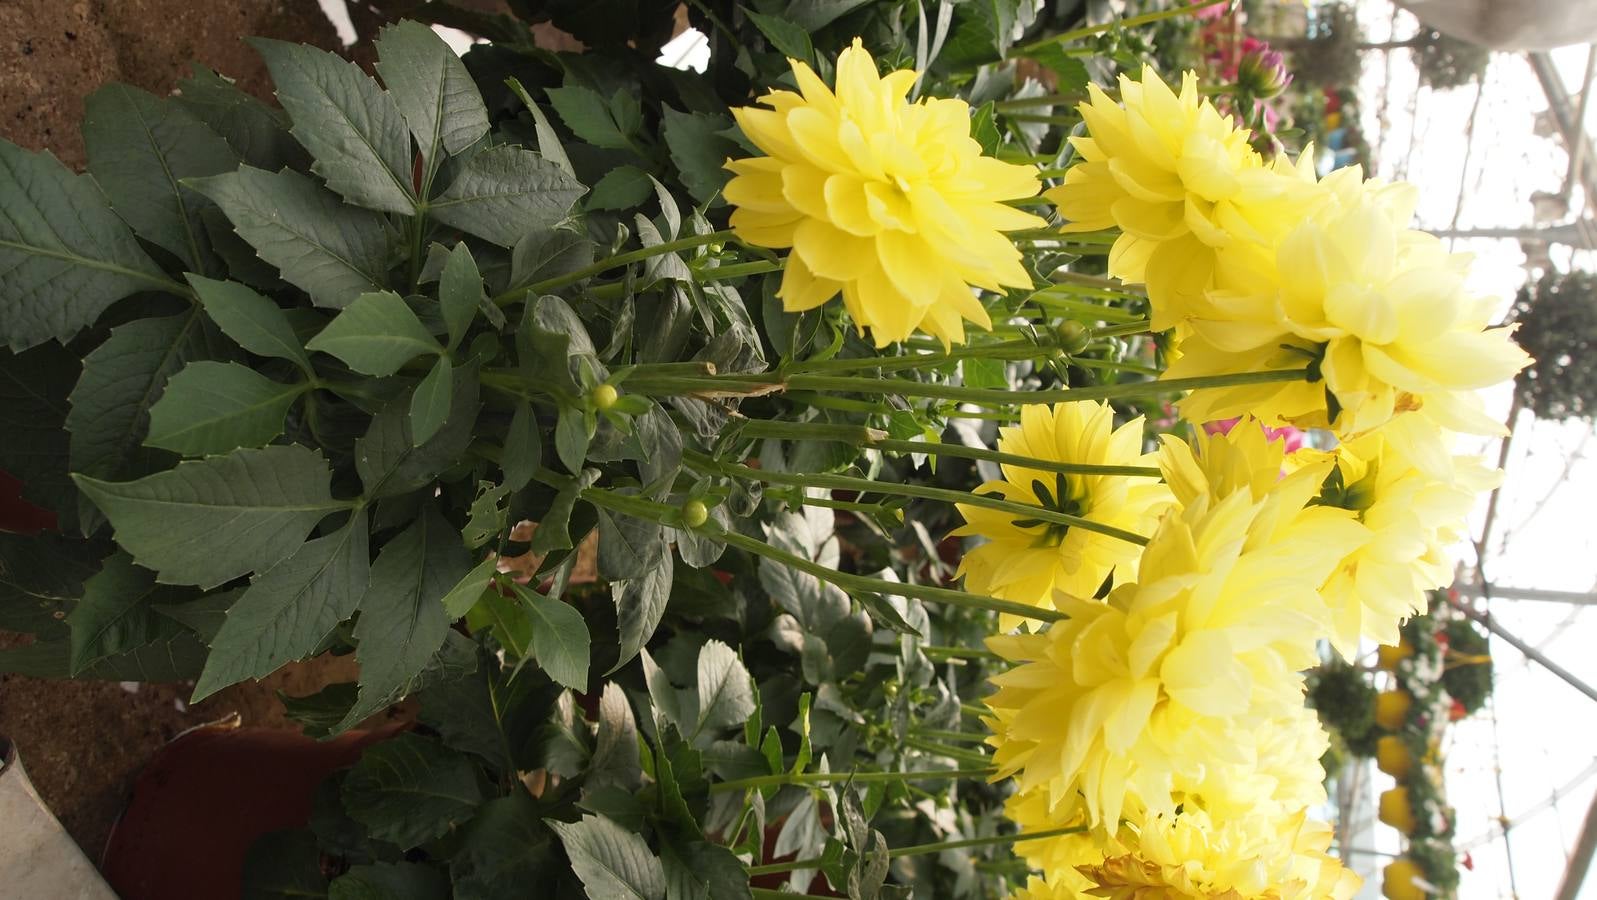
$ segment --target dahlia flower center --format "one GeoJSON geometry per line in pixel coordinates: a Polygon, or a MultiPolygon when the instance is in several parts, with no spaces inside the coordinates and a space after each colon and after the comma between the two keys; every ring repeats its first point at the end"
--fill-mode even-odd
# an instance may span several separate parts
{"type": "MultiPolygon", "coordinates": [[[[1075,492],[1064,474],[1055,475],[1055,482],[1051,487],[1041,479],[1032,479],[1031,488],[1037,499],[1040,508],[1053,512],[1080,517],[1086,512],[1083,496],[1072,496],[1075,492]]],[[[1035,518],[1021,518],[1013,521],[1014,526],[1021,529],[1043,528],[1034,541],[1034,547],[1042,548],[1056,546],[1062,543],[1071,526],[1062,523],[1050,522],[1035,518]]]]}

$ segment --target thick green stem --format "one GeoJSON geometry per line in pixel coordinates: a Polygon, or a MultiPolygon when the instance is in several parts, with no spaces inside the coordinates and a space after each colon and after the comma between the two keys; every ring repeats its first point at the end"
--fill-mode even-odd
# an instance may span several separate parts
{"type": "Polygon", "coordinates": [[[756,260],[753,261],[709,268],[695,273],[696,280],[703,283],[737,278],[783,270],[782,261],[756,260]]]}
{"type": "Polygon", "coordinates": [[[1196,2],[1123,19],[1113,19],[1103,24],[1076,29],[1043,39],[1013,50],[1014,55],[1028,55],[1052,45],[1067,43],[1113,30],[1137,27],[1168,19],[1194,13],[1205,8],[1213,6],[1229,0],[1196,0],[1196,2]]]}
{"type": "Polygon", "coordinates": [[[786,370],[795,373],[814,373],[868,370],[891,371],[929,367],[967,359],[1023,360],[1052,355],[1056,349],[1026,338],[988,343],[967,345],[954,350],[889,357],[870,357],[798,361],[786,370]]]}
{"type": "Polygon", "coordinates": [[[937,645],[922,645],[919,650],[931,659],[976,659],[1003,662],[1003,657],[987,649],[937,645]]]}
{"type": "Polygon", "coordinates": [[[940,852],[944,850],[991,846],[1004,846],[1020,842],[1080,833],[1088,830],[1086,826],[1051,829],[1016,835],[999,835],[990,837],[938,842],[892,849],[888,855],[893,858],[940,852]]]}
{"type": "Polygon", "coordinates": [[[528,297],[546,293],[578,282],[611,269],[642,261],[668,253],[726,241],[734,237],[732,230],[723,230],[701,235],[693,235],[619,254],[599,261],[570,273],[512,289],[495,297],[494,302],[500,306],[505,306],[528,297]]]}
{"type": "Polygon", "coordinates": [[[857,783],[886,783],[933,780],[957,780],[967,778],[984,778],[992,776],[997,770],[992,767],[899,771],[895,772],[853,771],[798,773],[781,773],[712,783],[708,788],[711,793],[736,791],[773,786],[798,785],[820,785],[846,782],[857,783]]]}
{"type": "Polygon", "coordinates": [[[982,733],[934,729],[911,728],[911,734],[936,739],[958,741],[982,744],[986,742],[990,735],[982,733]]]}
{"type": "Polygon", "coordinates": [[[946,745],[914,736],[907,736],[902,738],[904,745],[913,749],[965,763],[980,765],[990,761],[990,756],[975,751],[946,745]]]}
{"type": "MultiPolygon", "coordinates": [[[[769,483],[904,496],[986,508],[1008,513],[1024,518],[1092,531],[1144,546],[1148,539],[1140,535],[1097,522],[1038,506],[1013,502],[985,495],[915,484],[889,484],[869,479],[838,475],[773,472],[736,464],[720,462],[686,450],[684,456],[697,465],[728,475],[769,483]]],[[[1037,609],[1016,604],[1009,604],[1027,610],[1026,615],[1032,615],[1037,609]]]]}
{"type": "Polygon", "coordinates": [[[869,446],[893,452],[928,454],[989,461],[1015,465],[1036,470],[1067,474],[1112,475],[1142,477],[1161,477],[1161,470],[1156,467],[1104,465],[1071,463],[1039,459],[1005,452],[954,444],[922,442],[883,438],[870,442],[869,446]]]}
{"type": "MultiPolygon", "coordinates": [[[[1142,319],[1140,315],[1116,308],[1048,293],[1038,292],[1027,299],[1050,311],[1094,318],[1109,322],[1120,323],[1128,323],[1142,319]]],[[[1095,291],[1090,293],[1070,291],[1078,296],[1088,296],[1112,300],[1129,299],[1095,291]]]]}

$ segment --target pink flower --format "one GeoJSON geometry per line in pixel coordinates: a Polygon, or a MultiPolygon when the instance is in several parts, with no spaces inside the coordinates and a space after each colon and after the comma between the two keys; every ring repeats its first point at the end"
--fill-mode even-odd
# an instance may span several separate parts
{"type": "Polygon", "coordinates": [[[1279,95],[1290,83],[1293,77],[1287,70],[1283,56],[1280,52],[1272,49],[1268,43],[1249,37],[1243,41],[1235,79],[1239,89],[1257,99],[1266,99],[1279,95]]]}
{"type": "MultiPolygon", "coordinates": [[[[1286,453],[1290,454],[1302,448],[1305,441],[1305,433],[1298,429],[1290,426],[1273,428],[1260,425],[1270,441],[1280,440],[1284,441],[1286,453]]],[[[1206,433],[1226,435],[1240,420],[1239,416],[1223,420],[1211,421],[1203,426],[1206,433]]]]}

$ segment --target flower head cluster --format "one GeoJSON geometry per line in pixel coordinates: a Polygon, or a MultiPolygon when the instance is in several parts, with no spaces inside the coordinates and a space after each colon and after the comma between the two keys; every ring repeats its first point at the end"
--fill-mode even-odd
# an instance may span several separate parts
{"type": "Polygon", "coordinates": [[[970,110],[964,100],[948,99],[907,100],[917,73],[903,69],[883,76],[858,40],[837,59],[835,92],[801,61],[790,62],[799,91],[775,90],[760,99],[765,106],[732,110],[745,136],[766,155],[728,162],[733,175],[723,196],[736,207],[730,221],[739,238],[758,246],[790,249],[779,294],[787,311],[815,309],[840,293],[854,323],[881,347],[922,330],[947,344],[964,342],[964,321],[990,329],[990,319],[971,289],[999,290],[1032,285],[1018,251],[1002,232],[1045,226],[1045,221],[1002,202],[1034,196],[1040,187],[1035,170],[986,157],[970,133],[970,110]]]}
{"type": "MultiPolygon", "coordinates": [[[[989,541],[966,554],[958,569],[970,591],[1037,606],[1052,605],[1057,592],[1074,597],[1093,597],[1108,578],[1119,583],[1131,575],[1140,547],[1123,539],[1077,526],[1044,521],[962,503],[957,508],[968,523],[953,534],[985,536],[989,541]]],[[[1150,532],[1170,500],[1166,487],[1148,477],[1102,474],[1061,474],[1014,464],[1002,465],[1003,479],[983,483],[976,492],[1077,517],[1092,523],[1140,535],[1150,532]]],[[[1107,403],[1083,402],[1023,408],[1020,425],[1001,429],[998,450],[1046,462],[1123,466],[1152,466],[1153,458],[1142,453],[1143,418],[1114,427],[1113,410],[1107,403]]],[[[1019,622],[1006,619],[1002,624],[1006,630],[1019,622]]]]}

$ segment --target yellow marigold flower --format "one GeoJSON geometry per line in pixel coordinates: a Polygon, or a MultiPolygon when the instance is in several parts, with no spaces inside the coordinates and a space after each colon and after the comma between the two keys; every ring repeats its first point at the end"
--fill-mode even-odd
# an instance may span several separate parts
{"type": "Polygon", "coordinates": [[[1467,517],[1478,495],[1494,486],[1498,473],[1487,468],[1478,457],[1460,456],[1447,459],[1447,470],[1439,476],[1422,468],[1406,456],[1401,445],[1388,441],[1386,428],[1343,444],[1332,454],[1309,452],[1302,461],[1335,460],[1335,467],[1324,481],[1318,503],[1353,512],[1374,537],[1347,557],[1320,590],[1331,613],[1329,639],[1338,652],[1350,659],[1357,654],[1361,636],[1381,644],[1397,644],[1401,622],[1426,609],[1426,592],[1452,583],[1454,565],[1450,548],[1468,536],[1467,517]]]}
{"type": "MultiPolygon", "coordinates": [[[[1013,845],[1015,852],[1035,870],[1045,873],[1048,888],[1061,897],[1073,898],[1093,885],[1078,871],[1080,867],[1101,864],[1107,854],[1118,855],[1129,851],[1117,838],[1126,831],[1118,826],[1113,833],[1107,827],[1087,828],[1086,810],[1078,804],[1056,810],[1051,809],[1045,790],[1013,793],[1005,802],[1004,815],[1016,824],[1022,835],[1061,828],[1082,827],[1082,832],[1018,841],[1013,845]]],[[[1043,893],[1034,896],[1044,898],[1051,895],[1043,893]]]]}
{"type": "Polygon", "coordinates": [[[1093,231],[1117,226],[1122,231],[1109,256],[1109,273],[1129,283],[1146,283],[1158,331],[1177,325],[1190,304],[1199,303],[1214,274],[1217,250],[1230,244],[1235,236],[1255,237],[1261,227],[1302,213],[1302,202],[1293,198],[1314,181],[1309,153],[1296,166],[1284,162],[1267,168],[1248,144],[1249,135],[1200,95],[1195,72],[1185,72],[1179,96],[1145,65],[1140,82],[1121,75],[1119,104],[1094,85],[1089,85],[1090,100],[1079,107],[1090,136],[1070,139],[1083,160],[1069,169],[1062,185],[1045,193],[1069,221],[1064,231],[1093,231]]]}
{"type": "MultiPolygon", "coordinates": [[[[1090,823],[1116,822],[1129,805],[1169,814],[1177,805],[1176,793],[1200,782],[1207,793],[1249,789],[1244,781],[1203,780],[1217,764],[1269,764],[1243,738],[1272,718],[1291,728],[1302,709],[1301,683],[1295,672],[1315,662],[1313,647],[1322,627],[1312,612],[1322,606],[1316,588],[1363,537],[1345,518],[1316,523],[1316,540],[1279,540],[1279,524],[1288,516],[1281,493],[1256,502],[1250,490],[1238,490],[1212,505],[1206,495],[1165,517],[1139,562],[1137,582],[1119,587],[1102,603],[1060,596],[1055,603],[1070,615],[1041,634],[994,636],[988,646],[1017,666],[992,678],[998,690],[990,699],[993,757],[1000,775],[1017,774],[1020,791],[1046,790],[1051,809],[1083,802],[1090,823]]],[[[1251,794],[1234,799],[1242,805],[1269,800],[1251,794]]]]}
{"type": "Polygon", "coordinates": [[[966,102],[950,99],[906,100],[917,73],[902,69],[881,77],[871,56],[857,40],[837,58],[835,93],[804,62],[790,61],[799,91],[776,90],[760,98],[768,108],[745,107],[732,110],[741,130],[766,156],[727,162],[734,175],[723,194],[736,208],[730,222],[740,238],[759,247],[790,248],[779,295],[788,311],[812,309],[840,293],[857,327],[869,330],[877,346],[906,339],[918,328],[949,344],[964,342],[964,320],[987,330],[992,324],[970,286],[993,291],[1032,285],[1018,251],[1001,232],[1046,226],[1046,221],[1000,202],[1034,196],[1040,187],[1035,170],[986,157],[970,134],[970,112],[966,102]]]}
{"type": "MultiPolygon", "coordinates": [[[[969,591],[1036,606],[1051,604],[1057,590],[1081,598],[1093,598],[1108,577],[1121,582],[1130,576],[1142,548],[1128,540],[1076,527],[1034,521],[981,507],[957,504],[967,524],[952,532],[956,535],[979,535],[989,540],[965,554],[958,571],[969,591]]],[[[1149,534],[1169,501],[1169,492],[1153,477],[1051,473],[1014,464],[1002,465],[1003,479],[984,483],[976,489],[976,494],[995,494],[1009,501],[1050,509],[1137,534],[1149,534]]],[[[998,450],[1051,462],[1130,466],[1153,466],[1153,456],[1142,454],[1143,419],[1139,417],[1115,429],[1111,405],[1096,402],[1066,402],[1054,406],[1030,405],[1023,407],[1020,425],[1001,428],[998,450]]],[[[1020,620],[1010,616],[1001,625],[1006,631],[1020,620]]]]}

